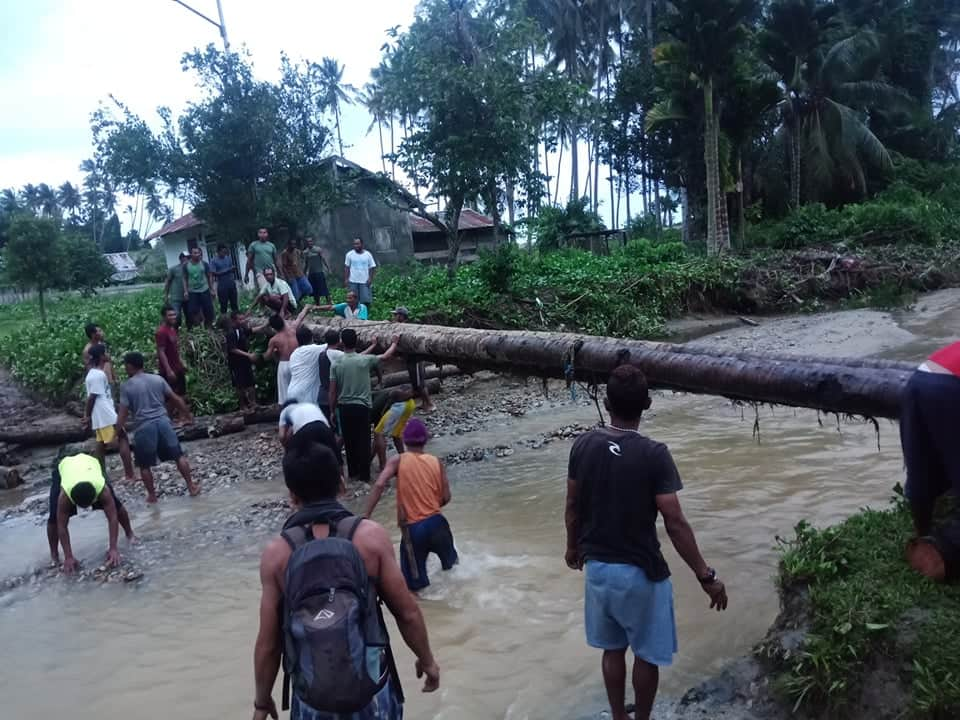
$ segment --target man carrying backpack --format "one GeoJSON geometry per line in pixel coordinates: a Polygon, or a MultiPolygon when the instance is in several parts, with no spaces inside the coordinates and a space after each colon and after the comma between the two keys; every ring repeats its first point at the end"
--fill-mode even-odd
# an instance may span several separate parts
{"type": "Polygon", "coordinates": [[[321,444],[312,443],[287,450],[282,465],[294,512],[280,536],[273,539],[263,551],[260,569],[262,588],[259,631],[254,654],[255,675],[254,720],[279,717],[271,692],[282,660],[284,669],[284,710],[292,688],[290,720],[401,720],[403,697],[380,607],[381,599],[394,616],[405,642],[416,655],[416,677],[425,677],[424,692],[433,692],[439,688],[439,669],[432,655],[423,616],[400,571],[388,533],[380,524],[354,516],[335,500],[339,482],[339,467],[333,452],[321,444]]]}

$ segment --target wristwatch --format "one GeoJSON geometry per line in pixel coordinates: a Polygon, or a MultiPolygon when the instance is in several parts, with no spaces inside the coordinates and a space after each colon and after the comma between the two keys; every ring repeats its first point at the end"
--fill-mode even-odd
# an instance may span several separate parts
{"type": "Polygon", "coordinates": [[[712,584],[718,581],[718,576],[715,569],[708,567],[707,572],[704,576],[698,576],[698,580],[701,585],[705,585],[712,584]]]}

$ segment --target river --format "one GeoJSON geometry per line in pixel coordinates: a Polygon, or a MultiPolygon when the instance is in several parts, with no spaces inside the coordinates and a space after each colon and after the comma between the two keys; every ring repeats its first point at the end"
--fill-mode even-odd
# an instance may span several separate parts
{"type": "MultiPolygon", "coordinates": [[[[282,487],[276,479],[256,485],[244,484],[193,500],[173,497],[154,510],[137,510],[132,520],[142,536],[186,537],[143,582],[127,584],[53,582],[37,588],[27,585],[0,597],[0,639],[7,661],[0,684],[6,718],[65,716],[74,720],[247,717],[252,701],[252,649],[257,627],[258,554],[266,535],[241,525],[223,530],[221,519],[228,511],[243,512],[253,500],[275,498],[282,487]]],[[[432,584],[421,601],[442,673],[442,689],[434,695],[421,695],[412,671],[413,660],[392,626],[410,718],[481,720],[591,717],[604,703],[598,653],[586,647],[583,636],[582,576],[565,567],[562,512],[569,443],[560,441],[539,449],[520,449],[508,457],[451,467],[453,499],[448,514],[463,562],[448,574],[431,564],[432,584]]],[[[662,674],[661,693],[676,696],[746,651],[761,638],[777,613],[775,537],[790,535],[795,524],[804,518],[818,525],[836,523],[864,506],[883,507],[903,473],[896,425],[881,420],[879,442],[873,425],[818,417],[815,412],[778,408],[759,411],[760,441],[753,436],[754,413],[717,398],[660,394],[640,430],[669,444],[686,485],[680,497],[706,557],[727,583],[731,606],[722,616],[708,611],[706,597],[666,541],[664,551],[673,570],[680,650],[673,667],[662,674]]],[[[487,447],[571,423],[596,421],[595,411],[576,406],[499,419],[482,431],[438,439],[431,450],[441,455],[472,445],[487,447]]],[[[904,332],[876,353],[903,358],[921,356],[954,331],[959,302],[935,318],[904,312],[883,322],[904,332]]],[[[0,576],[43,562],[46,553],[39,519],[19,517],[0,525],[0,576]]],[[[103,541],[103,519],[89,514],[71,523],[82,556],[97,557],[103,541]]],[[[376,518],[392,529],[396,510],[389,494],[378,508],[376,518]]],[[[861,335],[877,336],[875,326],[861,335]]]]}

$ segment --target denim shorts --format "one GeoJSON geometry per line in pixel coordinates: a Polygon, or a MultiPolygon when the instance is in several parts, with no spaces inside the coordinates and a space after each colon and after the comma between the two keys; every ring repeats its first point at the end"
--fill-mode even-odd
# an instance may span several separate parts
{"type": "Polygon", "coordinates": [[[585,622],[587,643],[592,647],[607,650],[624,650],[629,646],[635,656],[653,665],[666,666],[672,664],[672,655],[678,651],[673,602],[672,584],[669,578],[659,582],[651,582],[643,570],[635,565],[587,561],[585,571],[585,622]]]}
{"type": "Polygon", "coordinates": [[[165,418],[149,421],[136,429],[134,436],[133,449],[136,467],[149,468],[157,465],[158,461],[177,461],[183,454],[179,440],[169,420],[165,418]]]}
{"type": "Polygon", "coordinates": [[[407,526],[403,534],[400,546],[400,560],[401,570],[409,589],[413,592],[426,588],[430,583],[427,573],[426,562],[430,553],[436,554],[440,558],[442,570],[451,570],[459,561],[449,523],[442,514],[437,514],[407,526]]]}

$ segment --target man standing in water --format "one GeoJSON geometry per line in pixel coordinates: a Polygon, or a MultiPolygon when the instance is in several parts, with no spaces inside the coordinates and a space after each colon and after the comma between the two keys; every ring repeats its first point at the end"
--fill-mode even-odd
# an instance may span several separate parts
{"type": "Polygon", "coordinates": [[[936,582],[960,577],[960,509],[954,509],[951,516],[938,526],[934,527],[934,507],[940,497],[952,491],[954,498],[960,497],[960,447],[958,440],[960,425],[960,341],[935,353],[913,373],[903,393],[900,418],[900,431],[907,476],[905,490],[912,514],[917,537],[907,545],[907,560],[914,569],[936,582]]]}
{"type": "MultiPolygon", "coordinates": [[[[416,677],[425,677],[424,693],[439,689],[440,671],[431,651],[426,626],[417,602],[405,586],[388,533],[382,526],[369,520],[355,518],[335,500],[340,483],[339,468],[333,453],[321,444],[313,443],[288,450],[283,461],[284,476],[295,514],[287,520],[282,534],[269,542],[261,557],[260,576],[262,587],[259,630],[254,653],[255,687],[253,720],[279,717],[272,693],[281,661],[294,669],[290,720],[402,720],[402,693],[382,617],[373,617],[364,638],[368,643],[375,639],[386,643],[386,652],[373,654],[369,645],[360,666],[367,671],[358,678],[344,644],[337,642],[344,632],[358,630],[348,617],[338,622],[345,629],[336,634],[327,631],[327,618],[323,613],[303,620],[299,612],[288,619],[297,623],[310,622],[315,631],[298,641],[283,628],[288,620],[284,604],[289,564],[296,551],[303,558],[313,544],[323,543],[333,535],[352,544],[336,551],[344,559],[359,555],[372,596],[369,608],[376,608],[377,597],[381,598],[395,619],[404,640],[416,657],[416,677]],[[370,671],[379,681],[368,705],[353,713],[309,706],[301,694],[305,691],[320,691],[333,685],[336,693],[349,693],[358,679],[368,688],[370,671]],[[316,660],[306,665],[299,662],[301,655],[282,655],[292,647],[301,652],[306,649],[316,660]],[[322,648],[307,643],[326,641],[322,648]]],[[[325,566],[332,567],[331,549],[317,547],[316,553],[327,553],[328,563],[290,565],[297,580],[312,583],[310,587],[328,587],[333,578],[307,575],[322,573],[325,566]]],[[[343,561],[335,582],[342,586],[348,571],[343,561]]],[[[349,592],[336,592],[340,603],[349,602],[349,592]]],[[[321,701],[334,693],[313,692],[321,701]]],[[[330,607],[335,610],[334,591],[330,589],[330,607]]],[[[321,605],[321,609],[335,618],[335,614],[321,605]]]]}
{"type": "Polygon", "coordinates": [[[403,440],[408,452],[391,457],[372,488],[365,515],[369,519],[390,480],[395,477],[397,482],[397,514],[402,533],[400,552],[401,569],[409,589],[414,593],[430,585],[426,565],[428,555],[432,552],[440,558],[443,570],[450,570],[459,561],[449,524],[440,509],[451,501],[451,493],[445,467],[437,457],[423,451],[429,436],[425,424],[417,418],[412,418],[403,430],[403,440]]]}
{"type": "Polygon", "coordinates": [[[129,378],[121,387],[118,427],[124,431],[129,417],[137,424],[134,439],[134,458],[147,492],[147,502],[151,504],[158,502],[151,468],[159,461],[174,461],[186,483],[190,496],[197,496],[201,489],[192,479],[192,472],[166,411],[165,400],[173,403],[183,415],[187,423],[192,423],[192,417],[188,408],[181,398],[177,396],[162,377],[144,372],[144,359],[142,354],[133,351],[124,356],[125,369],[129,378]]]}
{"type": "Polygon", "coordinates": [[[127,511],[115,494],[111,485],[105,478],[97,458],[81,453],[70,455],[61,449],[54,466],[50,490],[47,533],[52,565],[59,564],[58,543],[64,550],[63,572],[71,575],[79,566],[73,555],[68,526],[70,518],[78,513],[77,507],[101,509],[107,517],[109,543],[106,561],[108,567],[118,567],[121,559],[117,548],[118,528],[122,526],[129,542],[136,542],[127,511]]]}
{"type": "Polygon", "coordinates": [[[651,406],[647,382],[642,372],[631,364],[615,367],[607,382],[606,408],[610,414],[610,426],[586,432],[577,439],[570,453],[565,517],[567,533],[566,562],[571,569],[586,569],[585,618],[587,644],[603,651],[602,670],[613,720],[629,720],[625,707],[626,652],[629,647],[634,654],[633,681],[636,720],[649,720],[659,681],[659,666],[670,665],[677,646],[670,572],[660,550],[656,527],[658,510],[674,547],[693,572],[710,599],[710,607],[721,611],[727,608],[727,594],[715,571],[705,563],[675,493],[683,487],[676,467],[666,446],[644,437],[637,430],[642,413],[651,406]]]}

